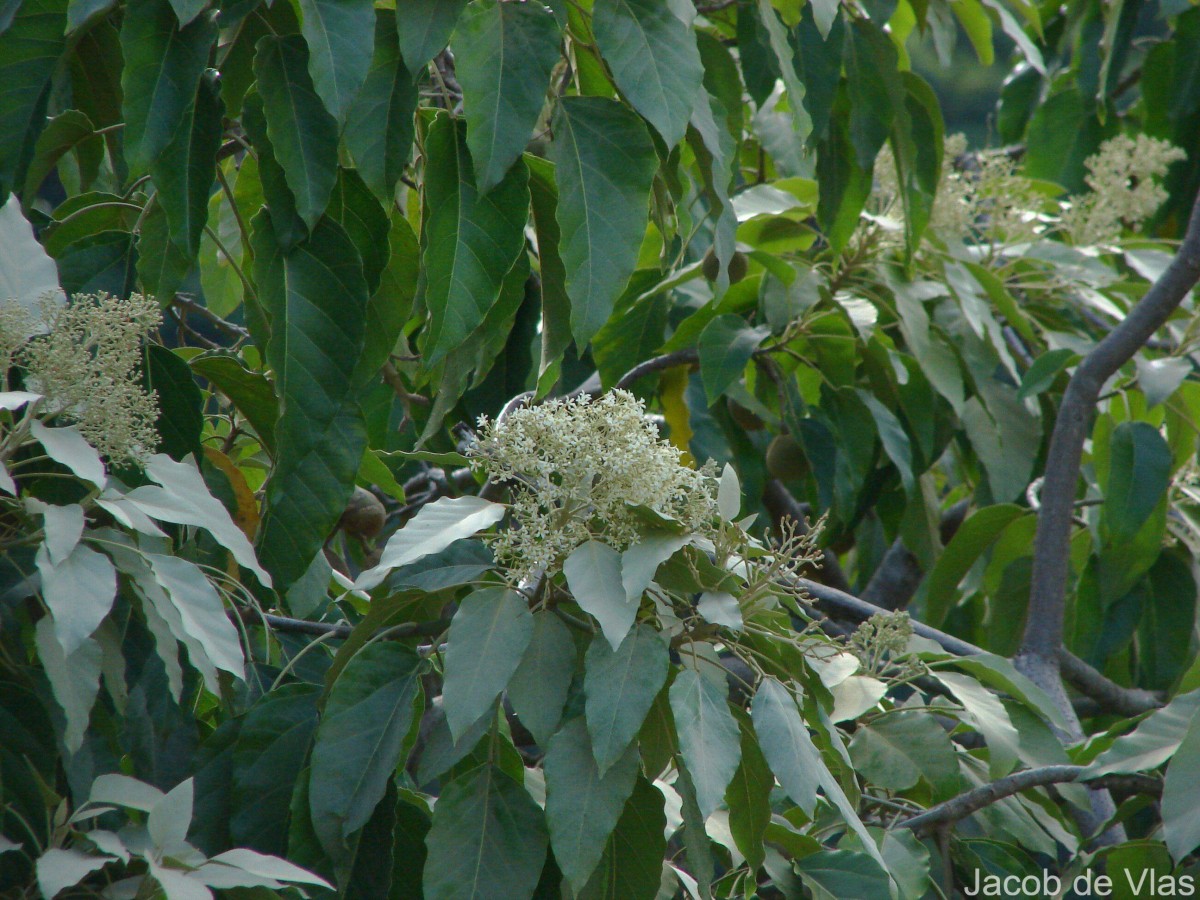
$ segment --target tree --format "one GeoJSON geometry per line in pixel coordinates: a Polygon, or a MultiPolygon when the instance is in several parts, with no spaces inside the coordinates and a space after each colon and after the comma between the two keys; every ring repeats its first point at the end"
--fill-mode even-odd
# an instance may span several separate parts
{"type": "Polygon", "coordinates": [[[0,884],[19,895],[121,891],[176,897],[294,893],[371,897],[946,896],[986,875],[1191,879],[1200,845],[1200,670],[1195,645],[1200,380],[1193,373],[1200,252],[1197,11],[1176,5],[895,2],[443,0],[22,2],[0,7],[0,298],[0,464],[0,884]],[[962,35],[989,65],[997,25],[1017,47],[995,120],[996,150],[945,134],[937,95],[908,65],[908,42],[928,37],[945,60],[962,35]]]}

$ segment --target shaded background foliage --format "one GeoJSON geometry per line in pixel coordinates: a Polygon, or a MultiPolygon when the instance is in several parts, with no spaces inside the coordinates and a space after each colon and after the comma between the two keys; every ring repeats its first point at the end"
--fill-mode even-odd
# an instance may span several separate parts
{"type": "MultiPolygon", "coordinates": [[[[16,0],[0,6],[0,180],[10,273],[44,251],[64,292],[154,295],[168,324],[147,351],[144,379],[159,395],[161,449],[176,461],[192,457],[271,575],[235,603],[248,669],[211,691],[188,665],[177,692],[125,576],[109,619],[117,659],[77,750],[30,636],[40,615],[31,539],[6,519],[0,578],[4,687],[0,695],[2,834],[43,849],[86,839],[52,816],[89,798],[95,777],[122,771],[164,790],[195,779],[190,841],[210,856],[237,846],[287,857],[359,897],[752,895],[937,897],[978,872],[1075,871],[1104,859],[1113,870],[1191,871],[1200,728],[1195,725],[1196,437],[1200,424],[1191,300],[1109,387],[1095,418],[1079,487],[1065,643],[1084,741],[1010,664],[1026,624],[1039,480],[1068,374],[1164,271],[1200,183],[1200,11],[1178,2],[1042,3],[989,0],[507,2],[275,0],[16,0]],[[650,604],[623,644],[591,635],[589,597],[568,583],[560,619],[499,592],[491,553],[465,514],[405,557],[402,526],[447,498],[504,497],[463,465],[476,419],[532,398],[629,388],[680,451],[735,468],[757,535],[788,517],[823,514],[822,567],[803,572],[834,633],[878,610],[910,609],[934,641],[895,652],[936,672],[918,682],[888,665],[851,674],[807,661],[788,634],[815,613],[812,603],[769,619],[756,652],[753,700],[700,677],[654,634],[667,626],[650,604]],[[1166,174],[1167,199],[1143,232],[1087,248],[1055,231],[1065,200],[1086,195],[1086,161],[1116,134],[1149,134],[1186,151],[1166,174]],[[966,235],[939,231],[936,202],[952,174],[964,185],[994,156],[944,154],[962,53],[1004,77],[996,107],[969,131],[973,151],[991,142],[1019,162],[1039,225],[1019,234],[992,231],[1000,207],[979,205],[966,235]],[[1036,789],[980,810],[943,842],[903,820],[1017,768],[1063,767],[1059,781],[1124,774],[1159,768],[1174,753],[1161,808],[1158,779],[1121,785],[1117,822],[1097,843],[1084,788],[1036,789]],[[617,735],[600,732],[592,707],[633,669],[636,690],[611,702],[617,735]],[[574,846],[564,836],[585,800],[600,810],[574,846]],[[456,694],[454,667],[491,688],[456,694]],[[368,594],[348,589],[364,569],[381,573],[368,594]],[[491,614],[495,645],[476,637],[491,614]]],[[[173,553],[237,573],[216,541],[177,528],[173,553]]],[[[4,881],[29,884],[33,855],[0,845],[4,881]]],[[[694,641],[715,657],[727,624],[714,617],[694,641]]],[[[674,582],[710,594],[729,585],[709,570],[674,582]]],[[[45,480],[19,479],[24,496],[68,504],[45,480]]]]}

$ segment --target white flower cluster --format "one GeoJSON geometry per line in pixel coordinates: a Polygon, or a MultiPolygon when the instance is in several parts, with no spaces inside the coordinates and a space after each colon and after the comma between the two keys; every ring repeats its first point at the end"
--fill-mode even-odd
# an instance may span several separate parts
{"type": "Polygon", "coordinates": [[[1167,197],[1166,191],[1158,182],[1173,162],[1185,158],[1185,151],[1166,142],[1140,134],[1135,138],[1119,135],[1107,141],[1085,163],[1089,173],[1085,180],[1092,191],[1076,199],[1062,217],[1062,228],[1077,246],[1110,243],[1119,239],[1124,228],[1135,230],[1158,209],[1167,197]]]}
{"type": "MultiPolygon", "coordinates": [[[[980,152],[967,157],[967,144],[965,136],[957,134],[945,137],[942,171],[929,222],[929,227],[947,239],[966,240],[987,244],[1022,243],[1034,238],[1040,226],[1036,210],[1041,204],[1036,190],[1031,182],[1019,174],[1011,156],[1003,151],[980,152]]],[[[885,215],[899,215],[900,187],[891,150],[886,146],[876,160],[874,193],[879,207],[885,215]]]]}
{"type": "Polygon", "coordinates": [[[144,337],[161,322],[161,312],[154,301],[135,294],[124,300],[103,293],[76,295],[67,306],[48,301],[42,304],[41,317],[49,332],[25,341],[27,314],[13,301],[0,307],[0,362],[14,363],[26,369],[25,387],[44,396],[38,415],[48,418],[60,417],[76,422],[86,440],[109,459],[139,461],[153,453],[158,439],[154,427],[158,412],[155,395],[143,389],[136,376],[144,337]]]}
{"type": "Polygon", "coordinates": [[[555,573],[572,550],[591,538],[601,539],[619,551],[628,548],[647,527],[645,510],[681,522],[686,529],[710,534],[715,528],[717,482],[711,466],[696,471],[681,463],[681,451],[659,437],[653,425],[645,419],[642,401],[619,389],[594,400],[586,396],[550,401],[538,406],[516,410],[497,423],[480,418],[478,439],[469,452],[473,465],[495,479],[513,484],[511,526],[492,538],[494,553],[516,581],[540,570],[555,573]]]}

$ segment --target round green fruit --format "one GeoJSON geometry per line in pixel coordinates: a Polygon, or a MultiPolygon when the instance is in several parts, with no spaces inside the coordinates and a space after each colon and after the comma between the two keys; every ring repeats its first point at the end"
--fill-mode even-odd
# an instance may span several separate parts
{"type": "Polygon", "coordinates": [[[809,463],[801,445],[790,435],[782,434],[775,437],[768,446],[766,454],[767,469],[773,477],[783,481],[790,481],[804,478],[810,471],[809,463]]]}

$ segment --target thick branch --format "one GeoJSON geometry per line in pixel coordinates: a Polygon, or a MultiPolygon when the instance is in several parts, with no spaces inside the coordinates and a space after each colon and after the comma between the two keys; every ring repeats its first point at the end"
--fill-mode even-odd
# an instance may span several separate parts
{"type": "MultiPolygon", "coordinates": [[[[1060,650],[1059,656],[1064,674],[1081,693],[1095,700],[1104,711],[1129,716],[1135,715],[1161,707],[1164,701],[1156,695],[1144,690],[1125,688],[1108,679],[1085,662],[1064,650],[1060,650]]],[[[886,614],[891,611],[834,588],[806,579],[797,579],[797,584],[813,597],[815,609],[833,617],[863,622],[875,614],[886,614]]],[[[937,643],[949,653],[959,656],[979,655],[986,652],[982,648],[917,621],[912,621],[914,633],[937,643]]]]}
{"type": "Polygon", "coordinates": [[[1149,776],[1106,775],[1091,779],[1085,778],[1087,767],[1074,765],[1056,765],[1021,771],[976,788],[942,803],[900,824],[900,827],[911,829],[923,835],[952,824],[998,801],[1032,788],[1056,784],[1084,781],[1092,788],[1121,787],[1139,793],[1161,795],[1162,782],[1149,776]]]}
{"type": "MultiPolygon", "coordinates": [[[[227,613],[231,619],[239,619],[248,625],[265,625],[278,631],[319,636],[329,635],[337,639],[344,639],[349,637],[353,631],[353,626],[309,621],[263,613],[248,607],[241,607],[234,609],[228,609],[227,613]]],[[[450,619],[441,619],[432,621],[417,623],[404,623],[382,629],[391,638],[422,637],[430,637],[442,634],[449,627],[450,619]]]]}
{"type": "MultiPolygon", "coordinates": [[[[1194,205],[1182,244],[1170,265],[1123,321],[1088,354],[1073,373],[1061,403],[1049,449],[1034,549],[1031,591],[1026,629],[1016,662],[1045,689],[1054,692],[1057,670],[1057,653],[1062,644],[1065,597],[1069,570],[1071,521],[1083,445],[1088,433],[1091,417],[1103,384],[1139,351],[1178,306],[1200,278],[1200,200],[1194,205]]],[[[1059,682],[1056,693],[1064,694],[1059,682]]]]}
{"type": "Polygon", "coordinates": [[[699,359],[698,350],[691,348],[676,351],[652,358],[636,365],[620,378],[614,386],[617,389],[628,389],[641,378],[647,375],[685,364],[689,365],[697,363],[699,359]]]}
{"type": "MultiPolygon", "coordinates": [[[[863,592],[862,599],[889,610],[900,610],[907,607],[924,577],[924,573],[916,556],[910,552],[901,539],[897,538],[889,548],[863,592]]],[[[948,544],[964,520],[969,506],[969,501],[961,500],[943,513],[939,526],[940,539],[943,545],[948,544]]]]}

